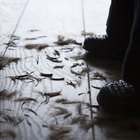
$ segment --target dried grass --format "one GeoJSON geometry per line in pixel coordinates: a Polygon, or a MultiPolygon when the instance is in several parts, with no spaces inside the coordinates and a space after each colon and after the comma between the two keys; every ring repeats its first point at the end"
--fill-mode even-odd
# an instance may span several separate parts
{"type": "Polygon", "coordinates": [[[80,43],[73,39],[65,39],[65,37],[63,36],[58,36],[58,40],[53,43],[61,46],[64,45],[74,44],[77,45],[82,45],[82,43],[80,43]]]}
{"type": "Polygon", "coordinates": [[[57,65],[52,68],[56,69],[63,69],[64,65],[57,65]]]}
{"type": "Polygon", "coordinates": [[[65,108],[59,107],[53,107],[58,110],[56,111],[55,111],[54,115],[60,115],[69,114],[69,111],[65,108]]]}
{"type": "Polygon", "coordinates": [[[48,73],[40,73],[40,76],[47,77],[51,78],[53,75],[52,73],[46,74],[48,73]]]}
{"type": "Polygon", "coordinates": [[[86,116],[84,115],[81,115],[77,116],[73,118],[72,117],[71,124],[79,124],[80,128],[86,130],[84,131],[88,131],[93,125],[92,121],[86,116]]]}
{"type": "Polygon", "coordinates": [[[49,47],[49,45],[47,44],[27,44],[26,43],[25,48],[30,49],[37,49],[39,51],[45,48],[49,47]]]}
{"type": "Polygon", "coordinates": [[[93,84],[91,87],[96,89],[100,89],[99,90],[103,87],[93,86],[93,84]]]}
{"type": "Polygon", "coordinates": [[[65,78],[63,77],[57,77],[59,78],[55,77],[57,78],[53,77],[52,76],[51,80],[60,81],[65,80],[65,78]]]}
{"type": "Polygon", "coordinates": [[[3,119],[8,123],[10,123],[14,125],[17,125],[21,123],[24,119],[22,117],[18,116],[12,116],[4,113],[3,115],[3,119]]]}
{"type": "Polygon", "coordinates": [[[76,88],[76,84],[77,85],[75,82],[71,81],[68,81],[66,82],[68,86],[69,85],[75,88],[76,88]]]}
{"type": "Polygon", "coordinates": [[[18,102],[31,102],[32,101],[37,102],[37,100],[33,98],[29,97],[20,97],[16,99],[13,101],[18,102]]]}
{"type": "Polygon", "coordinates": [[[44,96],[51,97],[60,96],[61,95],[61,91],[55,91],[57,92],[52,92],[44,93],[44,96]]]}
{"type": "Polygon", "coordinates": [[[8,57],[4,56],[0,56],[0,70],[4,68],[4,67],[8,65],[12,62],[13,62],[17,63],[20,59],[21,58],[8,57]]]}
{"type": "Polygon", "coordinates": [[[15,81],[14,82],[17,80],[18,80],[30,82],[34,82],[34,80],[37,84],[36,85],[37,87],[38,83],[44,78],[39,78],[35,77],[32,75],[30,75],[34,72],[28,73],[27,71],[27,74],[15,76],[7,76],[12,79],[11,80],[15,81]]]}
{"type": "Polygon", "coordinates": [[[10,137],[14,139],[16,138],[16,132],[15,131],[10,129],[7,129],[0,132],[0,138],[6,138],[10,137]]]}
{"type": "Polygon", "coordinates": [[[26,110],[33,113],[33,114],[37,116],[38,114],[33,110],[29,108],[23,108],[26,110]]]}
{"type": "Polygon", "coordinates": [[[71,124],[84,123],[86,120],[86,116],[82,115],[78,116],[77,116],[73,118],[72,117],[71,124]]]}
{"type": "Polygon", "coordinates": [[[50,60],[52,62],[58,63],[62,63],[62,60],[59,60],[59,57],[52,57],[48,55],[46,55],[48,60],[50,60]]]}
{"type": "Polygon", "coordinates": [[[54,102],[58,103],[62,103],[62,104],[67,101],[69,100],[62,98],[60,99],[58,99],[54,102]]]}
{"type": "Polygon", "coordinates": [[[0,99],[9,100],[13,98],[17,93],[16,91],[12,92],[8,92],[7,90],[4,90],[0,91],[0,99]]]}
{"type": "Polygon", "coordinates": [[[63,99],[58,99],[55,101],[56,103],[67,104],[84,104],[88,105],[88,103],[82,101],[74,100],[73,101],[71,100],[66,99],[62,98],[63,99]]]}
{"type": "Polygon", "coordinates": [[[69,140],[72,140],[70,137],[71,128],[67,127],[52,126],[51,126],[50,128],[51,130],[51,134],[49,136],[49,140],[67,140],[65,139],[69,140]]]}

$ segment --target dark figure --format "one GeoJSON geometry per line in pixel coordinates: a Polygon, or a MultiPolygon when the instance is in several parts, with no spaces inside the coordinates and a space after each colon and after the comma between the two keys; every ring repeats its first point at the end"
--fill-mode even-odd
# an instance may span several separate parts
{"type": "Polygon", "coordinates": [[[112,83],[107,84],[103,87],[101,89],[98,95],[97,96],[97,100],[99,104],[100,107],[105,111],[116,113],[135,115],[140,115],[140,0],[129,0],[125,1],[121,0],[112,0],[109,12],[107,23],[107,27],[106,32],[107,34],[100,37],[93,36],[85,39],[83,48],[95,55],[102,56],[104,56],[112,58],[120,58],[123,60],[123,64],[121,77],[122,79],[118,81],[116,81],[112,83]]]}

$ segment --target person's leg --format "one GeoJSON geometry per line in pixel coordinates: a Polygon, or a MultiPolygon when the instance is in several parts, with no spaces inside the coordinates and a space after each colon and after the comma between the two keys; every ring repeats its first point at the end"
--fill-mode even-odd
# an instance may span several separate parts
{"type": "Polygon", "coordinates": [[[83,46],[84,48],[85,49],[91,53],[101,56],[107,56],[117,58],[123,58],[128,45],[128,44],[130,33],[132,23],[133,15],[133,1],[131,0],[126,1],[118,0],[112,0],[111,3],[108,17],[107,22],[107,26],[106,33],[107,31],[107,36],[101,37],[92,36],[85,39],[83,46]]]}
{"type": "Polygon", "coordinates": [[[122,78],[129,83],[133,84],[134,85],[139,87],[140,81],[140,1],[138,0],[134,0],[135,2],[135,11],[134,24],[133,24],[131,37],[128,50],[126,55],[125,60],[123,65],[122,78]]]}
{"type": "Polygon", "coordinates": [[[119,41],[123,42],[124,44],[128,45],[130,34],[131,29],[133,20],[134,12],[133,13],[134,9],[134,4],[133,0],[121,1],[123,0],[112,0],[110,7],[109,13],[107,21],[107,27],[106,31],[108,36],[113,39],[119,41]]]}
{"type": "Polygon", "coordinates": [[[110,83],[101,88],[101,89],[98,95],[97,96],[97,100],[99,104],[99,105],[103,110],[108,112],[125,114],[134,115],[140,115],[140,85],[139,87],[140,81],[140,73],[139,75],[140,69],[140,58],[139,60],[140,54],[140,1],[138,0],[134,0],[134,17],[133,22],[130,39],[129,46],[127,50],[126,55],[124,61],[122,72],[122,78],[123,80],[112,82],[114,83],[110,83]]]}

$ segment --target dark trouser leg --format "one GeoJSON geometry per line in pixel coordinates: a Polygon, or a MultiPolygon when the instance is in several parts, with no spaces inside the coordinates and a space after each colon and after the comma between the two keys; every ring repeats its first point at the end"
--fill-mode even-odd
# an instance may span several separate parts
{"type": "Polygon", "coordinates": [[[127,82],[132,84],[136,86],[139,86],[140,82],[140,1],[138,0],[134,0],[135,5],[134,6],[134,17],[133,24],[131,32],[130,40],[129,45],[129,49],[128,47],[127,53],[125,57],[123,68],[122,75],[123,79],[127,81],[127,82]]]}
{"type": "Polygon", "coordinates": [[[130,33],[131,28],[133,19],[133,13],[134,3],[133,5],[134,1],[132,0],[126,0],[128,1],[120,0],[112,0],[111,3],[111,4],[108,17],[107,23],[107,27],[106,31],[109,37],[111,37],[116,40],[121,41],[121,43],[127,44],[125,45],[127,46],[128,44],[130,33]]]}

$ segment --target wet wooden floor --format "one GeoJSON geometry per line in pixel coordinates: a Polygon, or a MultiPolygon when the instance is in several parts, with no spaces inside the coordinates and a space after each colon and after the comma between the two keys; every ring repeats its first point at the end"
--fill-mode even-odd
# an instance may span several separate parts
{"type": "Polygon", "coordinates": [[[82,44],[86,35],[83,33],[94,33],[101,34],[105,33],[105,25],[110,1],[94,0],[41,0],[0,0],[0,83],[0,139],[6,140],[10,140],[14,139],[19,140],[100,140],[137,139],[139,136],[139,128],[134,120],[131,120],[131,124],[127,123],[123,125],[122,124],[126,118],[118,121],[118,118],[113,116],[109,118],[99,114],[97,109],[98,105],[96,100],[96,96],[101,86],[114,79],[119,79],[121,62],[104,58],[97,58],[93,56],[88,56],[86,51],[82,48],[82,44]]]}

